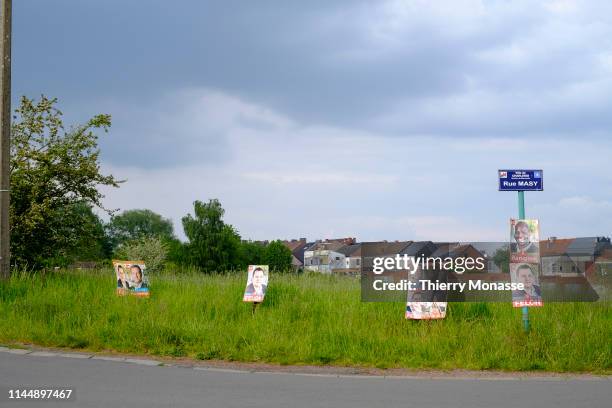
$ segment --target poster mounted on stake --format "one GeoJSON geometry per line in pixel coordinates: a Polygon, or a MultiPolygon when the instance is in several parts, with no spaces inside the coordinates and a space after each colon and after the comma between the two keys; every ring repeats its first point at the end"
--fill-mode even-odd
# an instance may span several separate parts
{"type": "Polygon", "coordinates": [[[248,265],[248,273],[247,282],[243,298],[243,302],[254,302],[259,303],[263,302],[268,284],[269,276],[269,269],[268,265],[248,265]]]}
{"type": "Polygon", "coordinates": [[[407,302],[405,317],[406,319],[423,320],[437,319],[441,319],[445,318],[447,306],[447,302],[407,302]]]}
{"type": "Polygon", "coordinates": [[[141,297],[150,297],[148,277],[146,273],[146,266],[144,261],[131,261],[113,260],[113,266],[116,276],[116,293],[121,296],[129,294],[141,297]]]}
{"type": "Polygon", "coordinates": [[[419,286],[422,281],[437,282],[447,282],[447,275],[446,271],[427,267],[423,268],[419,267],[412,273],[408,272],[408,281],[414,284],[417,289],[413,290],[408,290],[407,301],[405,313],[405,319],[414,320],[421,320],[444,319],[446,315],[447,305],[446,298],[448,297],[446,292],[437,292],[433,290],[424,290],[419,286]]]}

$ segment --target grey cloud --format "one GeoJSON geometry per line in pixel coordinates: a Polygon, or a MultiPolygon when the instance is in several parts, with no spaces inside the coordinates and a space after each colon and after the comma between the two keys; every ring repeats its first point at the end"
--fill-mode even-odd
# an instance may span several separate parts
{"type": "MultiPolygon", "coordinates": [[[[224,148],[225,129],[160,129],[154,124],[167,107],[151,105],[151,100],[187,87],[215,89],[270,108],[303,126],[328,125],[371,131],[382,136],[424,134],[439,136],[510,136],[525,137],[609,134],[612,124],[607,108],[612,100],[592,90],[570,94],[565,89],[598,80],[604,95],[611,95],[612,68],[601,67],[601,59],[612,54],[612,27],[606,2],[578,2],[576,10],[564,11],[563,4],[521,1],[383,2],[323,1],[312,2],[186,1],[170,3],[159,1],[131,2],[108,0],[103,2],[31,1],[15,4],[14,93],[35,95],[42,92],[59,97],[70,106],[105,107],[105,98],[121,99],[121,110],[146,105],[148,110],[131,116],[121,111],[110,111],[116,118],[111,149],[120,141],[127,149],[144,148],[153,161],[162,165],[203,158],[224,159],[232,154],[224,148]],[[165,140],[175,138],[181,145],[169,150],[165,140]]],[[[244,125],[259,127],[251,118],[244,125]]],[[[122,156],[122,150],[109,153],[122,156]]]]}
{"type": "Polygon", "coordinates": [[[206,166],[220,166],[231,160],[232,152],[228,143],[228,134],[230,130],[215,122],[211,123],[207,122],[206,102],[196,96],[185,98],[178,95],[167,95],[154,102],[143,104],[137,108],[116,101],[105,106],[101,110],[108,112],[116,112],[113,116],[113,126],[110,132],[99,139],[104,162],[151,169],[196,163],[206,166]],[[184,103],[191,103],[191,107],[187,108],[184,103]]]}

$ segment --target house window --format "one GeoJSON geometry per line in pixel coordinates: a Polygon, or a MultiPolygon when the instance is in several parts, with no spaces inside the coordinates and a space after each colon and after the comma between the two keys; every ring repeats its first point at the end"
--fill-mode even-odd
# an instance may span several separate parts
{"type": "Polygon", "coordinates": [[[337,257],[335,258],[337,262],[338,261],[340,260],[340,257],[337,257]]]}
{"type": "Polygon", "coordinates": [[[360,259],[358,259],[360,258],[356,259],[356,265],[359,266],[360,266],[360,259]]]}

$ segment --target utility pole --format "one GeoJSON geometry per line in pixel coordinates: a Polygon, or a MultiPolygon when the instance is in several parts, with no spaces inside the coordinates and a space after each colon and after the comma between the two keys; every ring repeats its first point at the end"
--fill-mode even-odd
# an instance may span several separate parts
{"type": "Polygon", "coordinates": [[[0,277],[7,279],[10,275],[10,239],[9,216],[10,181],[10,142],[11,120],[11,58],[12,0],[2,0],[0,49],[1,56],[0,67],[0,110],[0,277]]]}

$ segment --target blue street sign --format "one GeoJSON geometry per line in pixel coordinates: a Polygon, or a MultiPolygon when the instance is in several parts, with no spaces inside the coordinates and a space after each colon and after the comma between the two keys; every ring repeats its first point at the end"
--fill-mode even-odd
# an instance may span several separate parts
{"type": "Polygon", "coordinates": [[[499,184],[499,191],[543,191],[543,170],[498,170],[499,184]]]}

